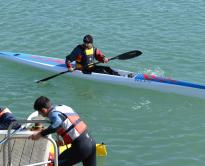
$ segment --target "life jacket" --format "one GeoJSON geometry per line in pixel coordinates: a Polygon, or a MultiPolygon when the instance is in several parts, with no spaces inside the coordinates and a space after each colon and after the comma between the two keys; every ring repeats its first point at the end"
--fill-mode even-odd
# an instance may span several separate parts
{"type": "Polygon", "coordinates": [[[96,48],[92,47],[92,48],[88,50],[86,49],[81,45],[77,46],[79,47],[80,50],[81,48],[81,54],[77,55],[75,60],[76,62],[76,68],[80,70],[81,70],[85,67],[86,67],[90,64],[94,63],[95,56],[96,52],[96,48]]]}
{"type": "Polygon", "coordinates": [[[1,110],[0,113],[0,118],[6,113],[11,113],[11,111],[7,108],[5,108],[1,110]]]}
{"type": "Polygon", "coordinates": [[[86,124],[82,121],[77,113],[71,108],[67,106],[63,105],[59,106],[55,106],[52,110],[52,111],[56,111],[62,113],[65,117],[66,118],[63,122],[60,128],[57,129],[57,134],[59,134],[63,139],[65,144],[67,144],[71,143],[83,133],[87,128],[86,124]]]}

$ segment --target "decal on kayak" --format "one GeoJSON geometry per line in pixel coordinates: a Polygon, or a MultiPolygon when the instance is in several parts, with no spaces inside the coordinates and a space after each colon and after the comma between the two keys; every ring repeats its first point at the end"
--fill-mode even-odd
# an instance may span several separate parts
{"type": "Polygon", "coordinates": [[[34,63],[43,65],[52,67],[56,65],[51,65],[49,64],[36,61],[26,59],[22,58],[18,58],[20,57],[17,58],[25,61],[34,63]]]}
{"type": "Polygon", "coordinates": [[[14,56],[19,56],[21,54],[14,54],[14,56]]]}
{"type": "Polygon", "coordinates": [[[42,57],[33,55],[29,58],[31,58],[44,62],[49,62],[47,63],[54,62],[58,64],[64,64],[65,62],[65,61],[61,59],[57,59],[46,57],[42,57]]]}
{"type": "Polygon", "coordinates": [[[137,74],[135,77],[135,81],[143,80],[146,81],[152,81],[157,82],[170,84],[183,86],[195,88],[201,89],[205,89],[205,86],[197,84],[187,82],[183,81],[179,81],[171,79],[172,78],[167,78],[159,77],[154,75],[142,74],[137,74]]]}

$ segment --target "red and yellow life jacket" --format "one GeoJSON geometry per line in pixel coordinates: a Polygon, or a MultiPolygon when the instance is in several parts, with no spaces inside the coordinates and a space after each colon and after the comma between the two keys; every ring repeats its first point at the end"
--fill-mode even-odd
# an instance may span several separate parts
{"type": "Polygon", "coordinates": [[[59,134],[63,139],[65,144],[67,144],[71,143],[83,133],[87,128],[86,124],[82,121],[77,113],[71,108],[67,106],[63,105],[64,106],[57,106],[51,111],[57,111],[62,113],[66,118],[63,122],[63,123],[60,128],[57,129],[57,134],[59,134]]]}
{"type": "Polygon", "coordinates": [[[75,59],[76,63],[76,68],[80,70],[84,69],[82,68],[89,65],[90,64],[94,63],[95,55],[95,50],[96,52],[95,48],[87,49],[85,49],[81,46],[80,46],[82,50],[82,52],[81,50],[82,54],[76,56],[76,61],[75,59]]]}

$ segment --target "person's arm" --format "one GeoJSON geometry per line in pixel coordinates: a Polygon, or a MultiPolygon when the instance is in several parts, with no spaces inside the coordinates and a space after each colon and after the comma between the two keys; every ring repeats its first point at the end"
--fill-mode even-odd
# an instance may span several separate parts
{"type": "Polygon", "coordinates": [[[38,140],[40,137],[45,136],[52,133],[56,132],[59,127],[61,127],[62,124],[65,118],[63,116],[60,112],[52,112],[49,116],[50,122],[51,120],[51,125],[47,128],[41,131],[31,135],[29,138],[31,138],[33,140],[38,140]]]}
{"type": "Polygon", "coordinates": [[[65,63],[68,69],[71,69],[72,67],[72,66],[71,62],[75,61],[76,57],[79,53],[79,46],[78,46],[74,48],[72,52],[68,55],[66,57],[65,63]]]}
{"type": "Polygon", "coordinates": [[[41,131],[41,135],[44,136],[45,136],[52,133],[56,132],[59,127],[61,127],[62,124],[65,119],[65,117],[59,112],[51,112],[53,113],[49,114],[49,118],[51,122],[51,125],[47,128],[41,131]]]}
{"type": "Polygon", "coordinates": [[[49,126],[49,127],[41,131],[41,136],[45,136],[50,134],[56,132],[57,129],[52,127],[53,126],[49,126]]]}
{"type": "Polygon", "coordinates": [[[110,60],[107,58],[105,58],[104,53],[103,55],[102,51],[97,48],[96,47],[95,58],[95,59],[99,61],[99,62],[106,63],[110,60]]]}
{"type": "Polygon", "coordinates": [[[66,61],[70,61],[71,62],[75,61],[75,59],[76,53],[78,48],[76,47],[75,47],[70,54],[66,56],[66,61]]]}

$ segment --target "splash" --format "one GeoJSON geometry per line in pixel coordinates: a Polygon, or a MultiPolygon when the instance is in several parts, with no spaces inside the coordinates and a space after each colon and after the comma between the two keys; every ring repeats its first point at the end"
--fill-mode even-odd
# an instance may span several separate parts
{"type": "Polygon", "coordinates": [[[165,71],[163,70],[158,66],[156,68],[152,69],[151,68],[147,69],[146,69],[142,72],[145,73],[149,75],[154,75],[162,77],[165,76],[165,71]]]}

